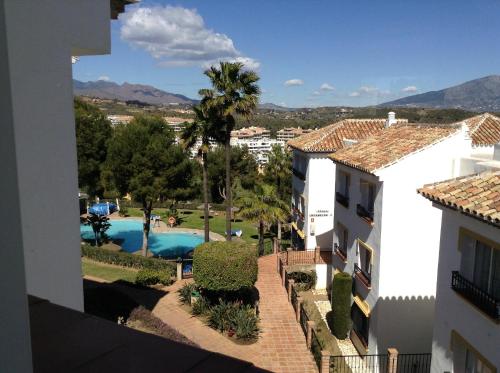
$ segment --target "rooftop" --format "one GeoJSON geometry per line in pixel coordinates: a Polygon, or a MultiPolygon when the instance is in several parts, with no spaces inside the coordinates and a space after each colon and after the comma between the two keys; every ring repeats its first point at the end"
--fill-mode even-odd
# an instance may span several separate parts
{"type": "MultiPolygon", "coordinates": [[[[288,145],[296,149],[306,152],[334,152],[345,147],[344,140],[361,140],[378,133],[384,129],[386,119],[345,119],[312,132],[288,141],[288,145]]],[[[398,119],[396,123],[407,123],[406,119],[398,119]]]]}
{"type": "Polygon", "coordinates": [[[433,124],[405,124],[401,125],[395,124],[373,136],[360,142],[353,146],[342,149],[330,155],[330,158],[334,161],[366,172],[371,173],[391,165],[397,162],[401,159],[439,142],[460,131],[459,127],[455,125],[442,126],[433,124]]]}
{"type": "Polygon", "coordinates": [[[463,121],[468,125],[473,145],[478,146],[490,146],[496,144],[500,142],[500,118],[489,113],[485,113],[465,120],[463,121]]]}
{"type": "Polygon", "coordinates": [[[428,199],[434,202],[487,222],[500,228],[500,171],[493,172],[490,171],[426,185],[417,191],[428,199]]]}

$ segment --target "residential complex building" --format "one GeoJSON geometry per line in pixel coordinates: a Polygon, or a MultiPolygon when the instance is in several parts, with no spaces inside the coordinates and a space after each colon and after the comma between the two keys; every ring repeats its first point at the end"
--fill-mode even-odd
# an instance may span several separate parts
{"type": "Polygon", "coordinates": [[[129,123],[133,118],[133,116],[129,115],[107,115],[107,119],[111,122],[111,125],[116,126],[116,125],[125,124],[129,123]]]}
{"type": "Polygon", "coordinates": [[[287,142],[293,152],[292,203],[293,216],[292,221],[292,238],[294,247],[299,249],[314,250],[317,246],[324,250],[332,250],[333,220],[335,201],[334,189],[336,173],[336,166],[329,158],[330,154],[360,140],[378,133],[384,129],[388,122],[395,123],[405,123],[407,120],[396,120],[394,116],[387,120],[381,119],[346,119],[287,142]]]}
{"type": "Polygon", "coordinates": [[[435,314],[433,334],[431,371],[436,373],[447,372],[497,372],[500,367],[500,179],[500,171],[488,171],[479,174],[440,182],[424,186],[418,192],[431,201],[433,205],[442,214],[437,283],[435,314]]]}
{"type": "Polygon", "coordinates": [[[287,128],[284,128],[280,130],[277,131],[276,136],[277,140],[285,142],[291,139],[310,133],[314,131],[313,129],[303,129],[299,127],[295,128],[291,127],[287,128]]]}
{"type": "Polygon", "coordinates": [[[233,130],[231,133],[231,137],[233,141],[246,140],[253,140],[270,139],[270,131],[262,127],[256,127],[252,126],[248,127],[242,128],[238,130],[233,130]]]}
{"type": "Polygon", "coordinates": [[[259,139],[237,139],[233,137],[231,139],[231,146],[247,147],[250,154],[254,156],[258,164],[261,165],[268,163],[268,155],[271,151],[273,146],[278,146],[282,147],[284,145],[283,142],[272,139],[267,138],[259,139]]]}
{"type": "Polygon", "coordinates": [[[174,132],[177,138],[178,137],[180,136],[180,133],[183,129],[185,124],[193,122],[193,119],[188,118],[170,117],[162,117],[165,121],[174,132]]]}

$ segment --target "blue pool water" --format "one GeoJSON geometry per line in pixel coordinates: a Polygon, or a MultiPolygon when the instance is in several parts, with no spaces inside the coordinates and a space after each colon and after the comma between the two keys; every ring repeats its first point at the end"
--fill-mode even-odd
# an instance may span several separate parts
{"type": "MultiPolygon", "coordinates": [[[[204,241],[201,235],[189,233],[154,233],[150,232],[148,246],[150,251],[156,255],[169,258],[185,257],[187,253],[191,251],[204,241]]],[[[118,243],[124,251],[131,252],[135,252],[141,248],[143,239],[142,224],[142,220],[110,220],[111,225],[106,233],[110,238],[118,243]]],[[[92,240],[94,237],[91,226],[81,225],[80,229],[82,238],[92,240]]]]}

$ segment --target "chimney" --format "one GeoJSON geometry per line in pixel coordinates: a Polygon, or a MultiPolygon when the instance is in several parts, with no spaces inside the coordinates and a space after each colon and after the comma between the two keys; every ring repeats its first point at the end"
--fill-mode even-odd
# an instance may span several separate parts
{"type": "Polygon", "coordinates": [[[396,123],[397,122],[396,117],[396,116],[395,112],[392,112],[392,111],[388,113],[388,117],[386,121],[385,126],[387,128],[396,123]]]}

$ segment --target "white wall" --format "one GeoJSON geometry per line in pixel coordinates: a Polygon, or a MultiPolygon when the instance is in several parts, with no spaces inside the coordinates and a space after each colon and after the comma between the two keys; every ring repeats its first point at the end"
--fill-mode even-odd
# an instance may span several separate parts
{"type": "Polygon", "coordinates": [[[24,249],[26,283],[28,293],[48,299],[53,302],[79,310],[83,309],[80,250],[76,148],[74,122],[71,55],[96,54],[110,53],[110,9],[109,0],[48,0],[42,1],[8,0],[2,3],[5,9],[8,65],[11,85],[10,95],[14,128],[18,185],[22,236],[17,249],[24,249]]]}
{"type": "Polygon", "coordinates": [[[439,267],[437,279],[437,288],[432,350],[432,362],[431,371],[436,373],[446,371],[460,372],[452,367],[453,353],[450,348],[452,330],[456,331],[487,359],[499,369],[500,365],[500,356],[499,352],[500,340],[500,325],[496,323],[458,295],[450,288],[452,271],[460,269],[461,253],[458,249],[459,245],[459,228],[463,227],[473,232],[496,242],[500,242],[500,229],[449,209],[442,208],[443,224],[442,223],[439,257],[439,267]]]}

